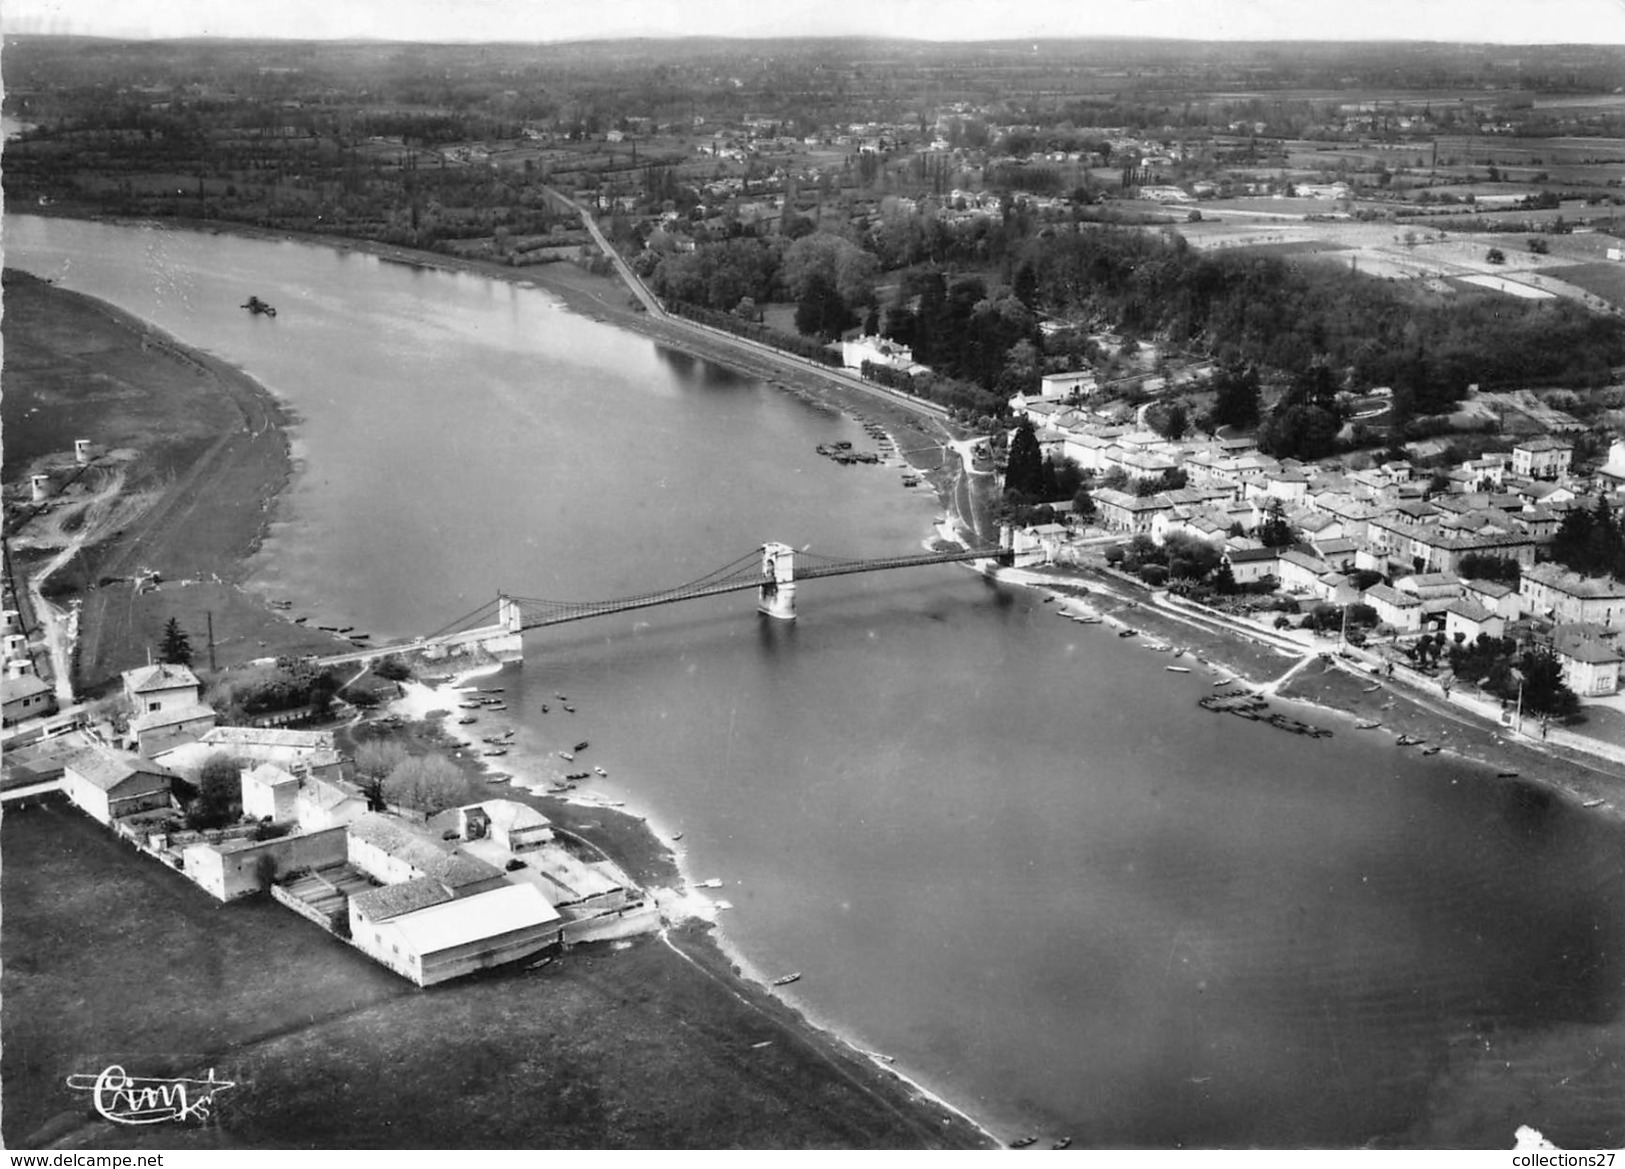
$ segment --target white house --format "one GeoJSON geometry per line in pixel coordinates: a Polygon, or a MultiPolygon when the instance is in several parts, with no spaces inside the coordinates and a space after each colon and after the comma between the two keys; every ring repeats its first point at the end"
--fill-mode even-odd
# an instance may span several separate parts
{"type": "Polygon", "coordinates": [[[1575,694],[1584,697],[1602,697],[1619,692],[1621,667],[1625,657],[1611,639],[1590,636],[1580,630],[1554,637],[1553,649],[1561,668],[1564,682],[1575,694]]]}
{"type": "Polygon", "coordinates": [[[1042,397],[1065,399],[1075,394],[1086,398],[1096,393],[1099,387],[1095,373],[1091,370],[1078,370],[1069,372],[1043,375],[1040,380],[1042,397]]]}
{"type": "Polygon", "coordinates": [[[367,800],[355,787],[341,780],[326,778],[306,772],[302,777],[296,800],[296,816],[302,832],[313,832],[350,825],[368,814],[367,800]]]}
{"type": "Polygon", "coordinates": [[[1560,623],[1592,623],[1609,627],[1625,625],[1625,583],[1611,577],[1587,577],[1568,571],[1556,563],[1544,563],[1524,570],[1519,584],[1523,611],[1536,616],[1548,617],[1560,623]]]}
{"type": "Polygon", "coordinates": [[[1423,610],[1421,601],[1416,597],[1386,585],[1377,584],[1366,590],[1364,595],[1366,603],[1376,611],[1380,623],[1391,627],[1401,633],[1419,633],[1423,610]]]}
{"type": "Polygon", "coordinates": [[[250,770],[244,771],[241,777],[241,800],[244,817],[256,820],[268,819],[275,823],[288,823],[298,819],[299,779],[275,764],[263,763],[250,770]]]}
{"type": "Polygon", "coordinates": [[[122,677],[124,694],[134,715],[198,706],[199,701],[200,682],[188,667],[173,664],[160,663],[123,672],[122,677]]]}
{"type": "Polygon", "coordinates": [[[1512,467],[1514,474],[1526,478],[1552,480],[1569,470],[1572,458],[1572,445],[1547,434],[1530,439],[1521,441],[1512,450],[1512,467]]]}

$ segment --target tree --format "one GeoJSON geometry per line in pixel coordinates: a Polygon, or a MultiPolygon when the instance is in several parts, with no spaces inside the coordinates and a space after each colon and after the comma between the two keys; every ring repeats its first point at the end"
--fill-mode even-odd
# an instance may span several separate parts
{"type": "Polygon", "coordinates": [[[420,811],[431,816],[455,806],[464,794],[465,782],[460,770],[448,760],[437,756],[408,757],[395,767],[383,781],[382,792],[387,802],[420,811]]]}
{"type": "Polygon", "coordinates": [[[1031,498],[1041,497],[1043,482],[1043,458],[1033,425],[1030,419],[1024,417],[1012,436],[1006,470],[1005,495],[1017,494],[1031,498]]]}
{"type": "Polygon", "coordinates": [[[1176,442],[1183,438],[1188,431],[1189,425],[1189,417],[1186,408],[1182,402],[1174,402],[1162,415],[1160,431],[1168,440],[1176,442]]]}
{"type": "Polygon", "coordinates": [[[1579,705],[1577,696],[1562,680],[1561,664],[1551,650],[1537,649],[1524,653],[1520,662],[1522,705],[1526,712],[1549,715],[1565,719],[1577,712],[1579,705]]]}
{"type": "Polygon", "coordinates": [[[1228,559],[1221,559],[1218,566],[1214,570],[1210,579],[1212,586],[1216,592],[1222,595],[1232,595],[1237,591],[1238,585],[1228,559]]]}
{"type": "Polygon", "coordinates": [[[1276,548],[1288,546],[1296,540],[1296,532],[1285,516],[1283,504],[1278,500],[1272,500],[1263,520],[1259,525],[1256,535],[1262,544],[1267,547],[1276,548]]]}
{"type": "Polygon", "coordinates": [[[1215,376],[1212,384],[1217,396],[1210,416],[1215,427],[1226,425],[1244,429],[1256,425],[1260,416],[1260,392],[1258,372],[1255,366],[1242,367],[1233,365],[1221,368],[1215,376]]]}
{"type": "Polygon", "coordinates": [[[188,826],[196,830],[217,828],[229,823],[240,813],[241,785],[241,768],[238,762],[225,754],[216,752],[205,759],[200,772],[198,796],[188,805],[186,818],[188,826]]]}
{"type": "Polygon", "coordinates": [[[371,808],[378,811],[384,804],[383,784],[386,778],[407,759],[407,752],[401,744],[392,740],[372,739],[359,744],[355,757],[355,769],[371,808]]]}
{"type": "Polygon", "coordinates": [[[1091,523],[1095,520],[1097,513],[1097,507],[1087,485],[1079,487],[1072,501],[1072,514],[1084,523],[1091,523]]]}
{"type": "Polygon", "coordinates": [[[803,334],[818,336],[828,339],[838,336],[847,326],[852,317],[831,279],[816,271],[808,277],[798,301],[794,320],[797,330],[803,334]]]}
{"type": "Polygon", "coordinates": [[[1503,264],[1506,258],[1504,253],[1501,249],[1491,247],[1486,254],[1486,261],[1491,264],[1503,264]]]}
{"type": "Polygon", "coordinates": [[[171,617],[166,624],[160,648],[159,657],[161,662],[186,666],[191,664],[193,656],[188,635],[180,628],[177,617],[171,617]]]}

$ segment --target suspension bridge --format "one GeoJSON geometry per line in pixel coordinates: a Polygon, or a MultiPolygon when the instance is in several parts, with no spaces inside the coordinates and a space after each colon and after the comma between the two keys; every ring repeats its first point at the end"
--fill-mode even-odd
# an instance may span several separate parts
{"type": "Polygon", "coordinates": [[[757,590],[757,611],[777,619],[794,620],[797,583],[813,579],[967,561],[992,559],[1008,565],[1011,553],[1008,547],[969,549],[867,559],[838,558],[796,549],[771,541],[698,578],[662,590],[599,601],[559,601],[501,595],[431,633],[411,641],[370,646],[320,659],[326,665],[358,662],[393,653],[420,653],[439,657],[480,650],[499,660],[510,661],[522,658],[522,634],[529,630],[740,591],[757,590]]]}

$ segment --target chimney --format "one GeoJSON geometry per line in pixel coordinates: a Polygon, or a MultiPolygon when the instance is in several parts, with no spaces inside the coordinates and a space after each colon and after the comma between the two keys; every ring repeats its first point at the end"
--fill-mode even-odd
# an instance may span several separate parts
{"type": "Polygon", "coordinates": [[[75,439],[74,444],[75,461],[78,465],[83,466],[88,464],[92,461],[91,441],[87,439],[75,439]]]}

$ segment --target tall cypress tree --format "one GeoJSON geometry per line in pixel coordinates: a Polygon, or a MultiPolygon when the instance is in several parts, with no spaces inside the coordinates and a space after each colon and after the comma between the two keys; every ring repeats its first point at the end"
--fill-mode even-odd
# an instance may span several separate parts
{"type": "Polygon", "coordinates": [[[1043,458],[1031,419],[1023,418],[1012,437],[1006,471],[1005,490],[1007,494],[1016,493],[1029,497],[1034,497],[1042,493],[1043,481],[1043,458]]]}
{"type": "Polygon", "coordinates": [[[190,666],[193,656],[188,635],[180,628],[177,618],[171,617],[166,625],[159,653],[160,661],[164,663],[190,666]]]}

